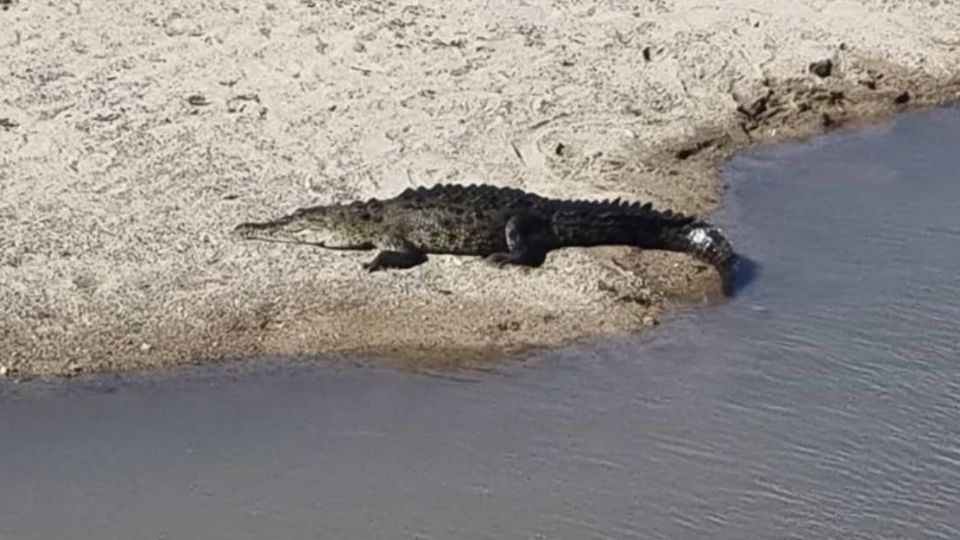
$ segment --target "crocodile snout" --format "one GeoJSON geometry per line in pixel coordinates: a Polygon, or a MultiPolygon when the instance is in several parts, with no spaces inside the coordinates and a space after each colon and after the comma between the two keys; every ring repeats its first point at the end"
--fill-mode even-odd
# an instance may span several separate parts
{"type": "Polygon", "coordinates": [[[272,222],[264,222],[260,223],[254,222],[250,222],[237,225],[232,232],[237,237],[245,239],[263,238],[272,236],[283,228],[278,223],[272,222]]]}
{"type": "Polygon", "coordinates": [[[242,223],[238,225],[231,231],[234,236],[245,239],[251,238],[254,234],[259,228],[256,223],[242,223]]]}

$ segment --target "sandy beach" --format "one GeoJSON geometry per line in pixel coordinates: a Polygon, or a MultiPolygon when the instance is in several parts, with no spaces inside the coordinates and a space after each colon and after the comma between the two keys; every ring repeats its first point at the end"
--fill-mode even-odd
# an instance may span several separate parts
{"type": "Polygon", "coordinates": [[[11,377],[162,368],[193,362],[260,356],[350,353],[350,358],[420,367],[474,365],[521,351],[650,327],[668,305],[716,298],[719,286],[714,272],[686,256],[615,247],[554,251],[541,269],[494,268],[475,258],[436,256],[416,269],[368,274],[359,266],[373,254],[240,241],[229,234],[237,223],[274,217],[304,206],[393,195],[408,187],[440,183],[485,183],[515,187],[554,197],[637,199],[665,209],[708,215],[724,198],[717,165],[743,147],[880,121],[900,111],[956,102],[960,96],[960,7],[948,1],[624,1],[483,2],[357,0],[277,2],[72,2],[48,5],[21,0],[0,3],[0,374],[11,377]]]}

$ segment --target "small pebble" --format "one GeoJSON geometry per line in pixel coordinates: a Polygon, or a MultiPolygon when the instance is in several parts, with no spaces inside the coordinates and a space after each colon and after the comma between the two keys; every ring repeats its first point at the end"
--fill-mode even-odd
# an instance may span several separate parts
{"type": "Polygon", "coordinates": [[[832,72],[833,64],[829,58],[821,61],[811,63],[808,67],[809,71],[821,78],[825,78],[830,76],[832,72]]]}
{"type": "Polygon", "coordinates": [[[0,377],[6,376],[8,375],[10,371],[8,367],[4,365],[0,365],[0,377]]]}
{"type": "Polygon", "coordinates": [[[141,344],[140,349],[142,352],[146,352],[151,351],[152,347],[151,345],[147,343],[143,343],[144,344],[141,344]]]}

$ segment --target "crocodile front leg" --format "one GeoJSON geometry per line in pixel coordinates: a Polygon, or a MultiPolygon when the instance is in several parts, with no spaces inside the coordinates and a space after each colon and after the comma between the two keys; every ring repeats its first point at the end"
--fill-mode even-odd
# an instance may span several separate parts
{"type": "Polygon", "coordinates": [[[505,229],[506,241],[509,252],[492,254],[486,258],[487,261],[500,267],[509,264],[534,267],[538,267],[544,262],[548,250],[543,239],[547,233],[549,223],[541,217],[527,214],[521,214],[511,218],[507,223],[505,229]]]}
{"type": "Polygon", "coordinates": [[[426,254],[412,245],[403,238],[391,236],[387,238],[379,244],[381,251],[369,262],[363,264],[363,268],[370,272],[386,269],[406,269],[414,267],[424,263],[428,258],[426,254]]]}
{"type": "Polygon", "coordinates": [[[391,268],[398,269],[408,269],[419,265],[427,261],[427,255],[419,251],[412,250],[410,251],[382,251],[378,253],[372,261],[362,264],[363,268],[370,272],[391,268]]]}

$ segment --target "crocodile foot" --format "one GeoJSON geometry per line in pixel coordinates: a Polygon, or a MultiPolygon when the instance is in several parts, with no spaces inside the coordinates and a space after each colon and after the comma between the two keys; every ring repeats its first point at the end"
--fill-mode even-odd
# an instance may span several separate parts
{"type": "Polygon", "coordinates": [[[524,252],[498,253],[494,253],[486,257],[485,260],[488,263],[498,267],[502,267],[509,264],[514,265],[532,267],[537,267],[541,266],[545,259],[546,253],[524,252]]]}

